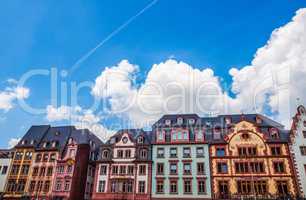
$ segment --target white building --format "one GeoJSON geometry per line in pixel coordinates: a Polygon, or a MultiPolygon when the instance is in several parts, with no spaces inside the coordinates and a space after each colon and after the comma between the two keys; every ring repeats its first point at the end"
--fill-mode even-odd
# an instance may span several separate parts
{"type": "Polygon", "coordinates": [[[291,132],[291,150],[293,158],[293,162],[295,166],[298,185],[300,192],[300,194],[306,196],[306,110],[304,106],[299,106],[296,114],[293,118],[293,120],[291,132]]]}
{"type": "Polygon", "coordinates": [[[10,167],[11,161],[11,152],[8,150],[0,150],[0,197],[3,192],[4,192],[5,188],[5,186],[6,182],[10,167]]]}

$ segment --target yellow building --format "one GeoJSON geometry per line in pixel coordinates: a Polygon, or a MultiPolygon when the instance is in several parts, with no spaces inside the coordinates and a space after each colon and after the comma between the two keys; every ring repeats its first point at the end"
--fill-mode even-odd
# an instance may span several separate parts
{"type": "Polygon", "coordinates": [[[277,196],[296,195],[296,185],[288,143],[289,137],[289,132],[284,130],[282,126],[275,122],[260,115],[241,115],[237,121],[237,115],[234,124],[230,116],[226,116],[226,125],[217,129],[220,135],[217,139],[212,138],[210,148],[212,183],[212,192],[218,198],[226,198],[230,196],[277,196]]]}

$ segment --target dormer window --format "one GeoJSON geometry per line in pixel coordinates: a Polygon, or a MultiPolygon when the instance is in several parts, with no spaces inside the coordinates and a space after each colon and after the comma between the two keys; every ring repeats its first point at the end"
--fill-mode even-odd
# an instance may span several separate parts
{"type": "Polygon", "coordinates": [[[200,129],[199,129],[196,134],[196,139],[199,141],[203,140],[203,131],[200,129]]]}
{"type": "Polygon", "coordinates": [[[116,142],[116,138],[111,138],[110,143],[113,144],[116,142]]]}
{"type": "Polygon", "coordinates": [[[167,125],[171,125],[171,120],[167,119],[165,121],[166,126],[167,125]]]}
{"type": "Polygon", "coordinates": [[[138,143],[141,144],[144,142],[144,138],[140,136],[139,138],[138,136],[138,143]]]}
{"type": "Polygon", "coordinates": [[[35,140],[31,140],[30,144],[33,145],[35,142],[35,140]]]}
{"type": "Polygon", "coordinates": [[[221,128],[219,127],[215,127],[214,129],[213,138],[216,139],[221,139],[221,128]]]}
{"type": "Polygon", "coordinates": [[[68,144],[72,144],[73,142],[73,138],[69,138],[68,143],[68,144]]]}
{"type": "Polygon", "coordinates": [[[61,133],[57,131],[55,134],[57,136],[61,135],[59,134],[61,133]]]}
{"type": "Polygon", "coordinates": [[[53,141],[52,143],[52,147],[57,147],[57,143],[59,143],[57,141],[53,141]]]}
{"type": "Polygon", "coordinates": [[[43,147],[46,148],[47,146],[47,142],[44,142],[43,147]]]}
{"type": "Polygon", "coordinates": [[[272,128],[270,131],[271,138],[274,139],[278,139],[279,137],[278,130],[276,128],[272,128]]]}
{"type": "Polygon", "coordinates": [[[230,117],[226,117],[225,120],[226,125],[232,124],[231,123],[231,118],[230,117]]]}
{"type": "Polygon", "coordinates": [[[108,150],[104,150],[102,154],[102,157],[105,159],[109,158],[109,151],[108,150]]]}
{"type": "Polygon", "coordinates": [[[27,140],[23,140],[22,143],[22,145],[26,145],[27,144],[27,140]]]}
{"type": "Polygon", "coordinates": [[[195,120],[193,119],[188,119],[188,123],[191,125],[193,125],[195,122],[195,120]]]}
{"type": "Polygon", "coordinates": [[[177,117],[177,123],[178,125],[182,125],[183,124],[183,120],[180,116],[178,119],[177,117]]]}
{"type": "Polygon", "coordinates": [[[256,122],[257,124],[261,124],[262,123],[262,119],[258,116],[256,118],[256,122]]]}

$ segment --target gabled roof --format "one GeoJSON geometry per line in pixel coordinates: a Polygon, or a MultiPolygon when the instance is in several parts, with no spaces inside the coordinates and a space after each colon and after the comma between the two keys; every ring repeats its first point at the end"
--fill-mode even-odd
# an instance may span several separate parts
{"type": "Polygon", "coordinates": [[[112,136],[106,143],[107,144],[111,144],[111,141],[115,139],[117,141],[119,141],[124,133],[128,133],[133,141],[137,141],[136,140],[139,136],[143,136],[145,139],[144,144],[150,144],[151,142],[151,135],[152,135],[150,131],[145,131],[142,129],[122,129],[118,131],[117,132],[117,133],[112,136]]]}
{"type": "Polygon", "coordinates": [[[95,143],[96,147],[95,149],[99,148],[97,147],[103,144],[103,142],[95,135],[90,131],[87,129],[76,129],[72,131],[71,138],[72,138],[79,144],[89,144],[90,142],[91,141],[95,143]]]}

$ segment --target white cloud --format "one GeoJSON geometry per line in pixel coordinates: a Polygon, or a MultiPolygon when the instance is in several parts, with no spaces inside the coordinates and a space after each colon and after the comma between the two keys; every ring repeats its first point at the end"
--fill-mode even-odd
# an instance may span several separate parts
{"type": "Polygon", "coordinates": [[[8,143],[8,147],[11,148],[12,148],[16,145],[17,145],[21,138],[11,138],[8,143]]]}
{"type": "Polygon", "coordinates": [[[101,117],[95,115],[92,111],[88,110],[85,110],[80,107],[76,106],[76,107],[65,106],[55,107],[49,104],[46,108],[47,115],[46,118],[49,122],[64,121],[69,121],[78,128],[82,129],[86,128],[93,132],[95,134],[101,139],[105,141],[107,139],[113,134],[113,131],[109,130],[100,124],[101,117]]]}
{"type": "Polygon", "coordinates": [[[25,99],[29,97],[30,93],[30,92],[29,88],[16,86],[17,87],[7,87],[5,90],[1,91],[0,92],[0,110],[8,111],[14,107],[14,102],[17,100],[21,99],[25,99]]]}
{"type": "Polygon", "coordinates": [[[144,82],[140,87],[136,87],[135,80],[138,66],[131,64],[126,60],[121,61],[118,65],[106,68],[96,79],[92,92],[95,97],[105,99],[109,102],[111,113],[125,116],[133,122],[135,126],[141,126],[147,122],[152,122],[165,113],[191,113],[206,114],[210,113],[217,114],[221,113],[258,112],[262,113],[267,112],[267,108],[270,108],[273,117],[288,125],[288,121],[295,110],[296,104],[295,99],[299,98],[302,103],[306,104],[306,9],[300,9],[296,14],[292,21],[282,27],[275,30],[266,45],[257,51],[251,64],[240,69],[232,68],[229,72],[233,80],[231,91],[235,94],[233,98],[226,94],[229,92],[222,90],[219,78],[215,76],[213,70],[209,68],[200,70],[185,63],[170,59],[158,64],[154,64],[148,74],[144,82]]]}

